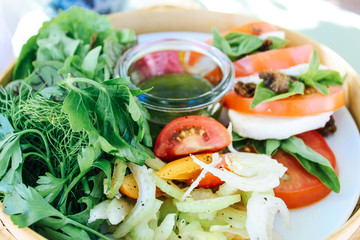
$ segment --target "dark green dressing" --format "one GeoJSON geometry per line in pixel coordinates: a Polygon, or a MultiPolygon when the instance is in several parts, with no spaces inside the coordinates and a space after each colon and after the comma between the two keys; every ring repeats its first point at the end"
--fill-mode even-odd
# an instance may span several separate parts
{"type": "Polygon", "coordinates": [[[204,78],[197,75],[186,73],[172,73],[170,74],[166,74],[154,77],[140,84],[138,87],[144,90],[147,89],[152,88],[148,93],[154,96],[164,98],[170,98],[175,99],[196,97],[209,91],[214,87],[209,81],[204,78]]]}

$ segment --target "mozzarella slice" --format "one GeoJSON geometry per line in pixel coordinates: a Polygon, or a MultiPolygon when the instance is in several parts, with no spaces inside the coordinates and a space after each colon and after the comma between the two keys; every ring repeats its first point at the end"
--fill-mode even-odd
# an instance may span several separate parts
{"type": "Polygon", "coordinates": [[[258,36],[260,39],[264,40],[269,37],[276,37],[281,39],[285,39],[285,32],[283,31],[274,31],[270,32],[264,33],[258,36]]]}
{"type": "Polygon", "coordinates": [[[234,131],[241,136],[245,137],[259,140],[270,139],[285,139],[297,134],[316,129],[324,127],[326,123],[330,118],[333,112],[329,112],[323,113],[317,115],[302,117],[279,117],[257,116],[247,114],[243,114],[229,109],[228,114],[233,127],[233,131],[234,131]]]}

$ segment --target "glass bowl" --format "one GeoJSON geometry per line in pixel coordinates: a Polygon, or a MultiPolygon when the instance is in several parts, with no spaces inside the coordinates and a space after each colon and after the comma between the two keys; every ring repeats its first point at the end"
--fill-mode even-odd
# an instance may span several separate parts
{"type": "Polygon", "coordinates": [[[234,71],[232,67],[232,63],[228,57],[215,47],[199,41],[180,39],[166,39],[158,41],[142,44],[136,46],[124,53],[118,62],[116,67],[117,75],[123,77],[130,77],[131,82],[129,86],[133,88],[150,89],[149,91],[138,96],[139,99],[147,109],[150,115],[150,122],[152,128],[158,124],[159,130],[170,121],[176,118],[188,115],[200,115],[212,117],[216,119],[220,116],[220,112],[224,96],[231,89],[234,77],[234,71]]]}

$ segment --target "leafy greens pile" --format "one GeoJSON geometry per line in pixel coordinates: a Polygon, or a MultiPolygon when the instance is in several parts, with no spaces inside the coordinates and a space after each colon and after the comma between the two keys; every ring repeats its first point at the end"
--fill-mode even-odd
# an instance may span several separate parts
{"type": "Polygon", "coordinates": [[[143,92],[139,89],[129,89],[129,78],[114,78],[114,69],[117,61],[126,48],[136,44],[136,36],[132,30],[116,30],[112,28],[108,18],[80,8],[71,8],[49,22],[44,23],[37,35],[33,36],[23,47],[14,71],[13,80],[6,88],[0,88],[0,190],[5,213],[10,214],[13,222],[21,227],[31,226],[38,232],[51,239],[92,239],[96,236],[109,239],[98,232],[101,220],[88,224],[90,209],[104,199],[103,181],[107,181],[107,194],[114,196],[126,168],[126,162],[133,162],[139,165],[143,165],[146,159],[152,157],[152,152],[148,149],[152,144],[147,121],[149,115],[135,97],[143,92]]]}

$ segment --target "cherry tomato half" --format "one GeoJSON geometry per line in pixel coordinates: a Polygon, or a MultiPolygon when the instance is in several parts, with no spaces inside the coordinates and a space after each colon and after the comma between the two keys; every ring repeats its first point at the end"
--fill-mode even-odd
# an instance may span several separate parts
{"type": "MultiPolygon", "coordinates": [[[[284,200],[288,208],[297,208],[309,205],[322,199],[332,191],[317,178],[307,172],[293,156],[279,149],[272,157],[289,169],[285,173],[286,175],[280,181],[280,185],[274,189],[275,195],[276,196],[284,200]]],[[[337,172],[336,163],[336,159],[333,153],[323,137],[316,131],[311,131],[296,135],[304,141],[304,143],[315,151],[327,158],[335,170],[337,172]]]]}
{"type": "Polygon", "coordinates": [[[192,154],[199,153],[212,153],[223,149],[231,143],[231,137],[226,128],[222,124],[211,118],[203,116],[194,115],[178,118],[167,124],[160,133],[155,143],[154,152],[155,156],[163,160],[168,162],[172,160],[192,154]]]}

